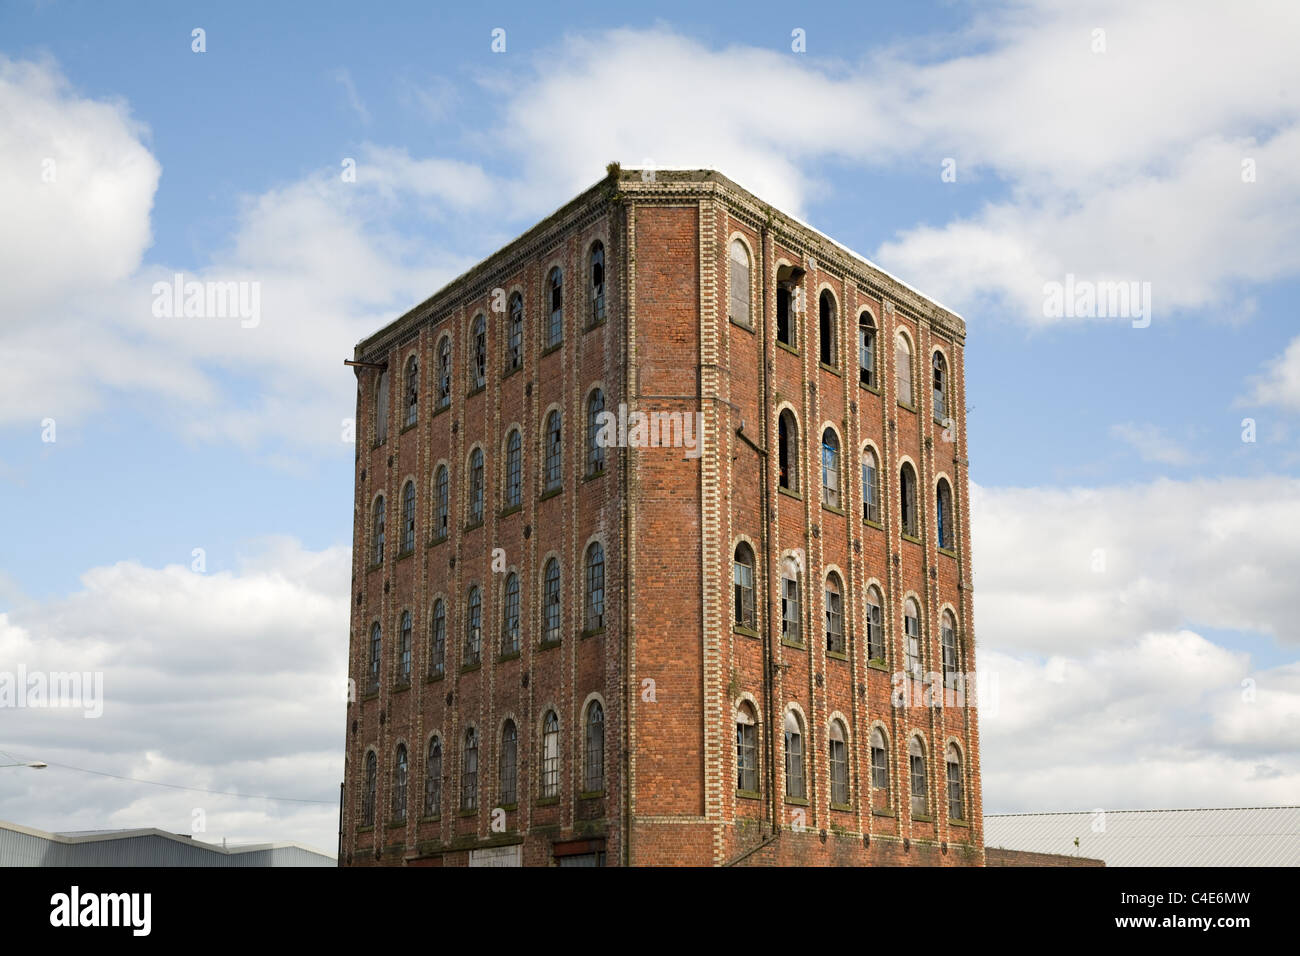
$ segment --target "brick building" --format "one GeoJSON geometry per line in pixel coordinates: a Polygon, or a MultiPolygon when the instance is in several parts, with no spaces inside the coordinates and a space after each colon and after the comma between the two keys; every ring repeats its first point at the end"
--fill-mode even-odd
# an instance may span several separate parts
{"type": "Polygon", "coordinates": [[[962,319],[714,171],[631,171],[612,166],[608,177],[357,347],[357,446],[349,707],[340,859],[347,865],[976,864],[984,863],[971,613],[962,319]]]}

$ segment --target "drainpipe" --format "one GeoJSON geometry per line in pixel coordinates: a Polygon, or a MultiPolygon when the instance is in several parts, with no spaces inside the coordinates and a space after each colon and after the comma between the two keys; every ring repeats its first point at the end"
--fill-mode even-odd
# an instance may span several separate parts
{"type": "MultiPolygon", "coordinates": [[[[771,516],[776,503],[768,499],[768,475],[770,464],[767,453],[761,450],[762,466],[760,473],[760,498],[762,513],[762,546],[767,559],[767,586],[769,597],[769,606],[764,633],[764,705],[768,723],[766,773],[766,796],[772,836],[776,834],[779,825],[775,791],[775,734],[773,730],[774,704],[774,674],[775,662],[774,623],[775,613],[780,607],[779,597],[774,601],[770,599],[772,582],[776,581],[776,562],[773,552],[771,516]]],[[[760,229],[763,283],[761,325],[763,340],[762,358],[760,369],[762,399],[760,404],[759,419],[764,440],[770,435],[771,395],[771,379],[767,371],[768,348],[774,348],[770,339],[767,280],[771,270],[770,230],[764,225],[760,229]]]]}

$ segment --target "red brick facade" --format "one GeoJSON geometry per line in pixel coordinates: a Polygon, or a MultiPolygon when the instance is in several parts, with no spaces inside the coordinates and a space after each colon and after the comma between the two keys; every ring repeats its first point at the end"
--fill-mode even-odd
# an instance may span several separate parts
{"type": "Polygon", "coordinates": [[[950,670],[974,673],[963,366],[964,326],[959,318],[713,172],[613,172],[607,179],[359,346],[353,608],[349,668],[358,689],[348,715],[342,862],[452,865],[517,851],[523,864],[983,864],[977,713],[959,699],[891,701],[905,657],[904,606],[916,602],[923,690],[943,686],[941,621],[952,620],[950,670]],[[603,471],[589,475],[587,402],[598,387],[606,412],[678,413],[703,425],[699,447],[639,447],[605,447],[603,471]],[[739,789],[737,708],[753,720],[754,789],[739,789]],[[588,559],[594,541],[603,553],[603,617],[594,628],[587,612],[588,559]],[[900,405],[893,342],[901,329],[911,340],[914,402],[900,405]],[[546,642],[545,568],[552,558],[560,567],[559,640],[546,642]],[[867,445],[878,455],[879,520],[865,520],[861,462],[867,445]],[[875,382],[860,384],[857,322],[865,309],[875,331],[875,382]],[[547,419],[552,410],[562,415],[559,491],[547,490],[547,419]],[[867,588],[877,588],[883,613],[883,656],[867,660],[867,588]],[[920,741],[926,813],[910,813],[908,741],[920,741]],[[430,740],[441,742],[441,798],[433,814],[423,813],[430,740]],[[519,652],[502,643],[509,574],[519,582],[519,652]],[[467,734],[477,734],[477,808],[461,809],[467,734]],[[902,534],[899,483],[905,462],[915,473],[915,534],[902,534]],[[782,569],[798,584],[798,640],[783,637],[782,569]],[[807,305],[791,317],[789,344],[776,341],[779,281],[807,305]],[[797,720],[804,782],[786,784],[786,714],[797,720]],[[466,662],[470,588],[481,589],[481,661],[466,662]],[[506,721],[516,732],[516,800],[501,802],[506,721]],[[521,434],[521,505],[507,506],[509,434],[521,434]],[[449,472],[449,534],[435,539],[436,475],[443,464],[449,472]],[[555,348],[547,340],[553,267],[562,269],[562,334],[555,348]],[[510,302],[516,292],[523,300],[522,367],[511,371],[510,302]],[[884,735],[889,790],[871,787],[871,729],[884,735]],[[604,318],[596,323],[590,256],[596,241],[604,250],[604,318]],[[483,451],[482,524],[468,521],[474,449],[483,451]],[[440,343],[446,334],[452,346],[450,403],[437,409],[440,343]],[[445,668],[430,677],[434,607],[445,610],[445,668]],[[486,388],[474,388],[474,325],[481,314],[486,326],[486,388]],[[833,575],[843,648],[827,646],[826,576],[833,575]],[[738,622],[733,567],[742,541],[752,583],[738,622]],[[930,361],[943,354],[947,427],[937,420],[930,361]],[[403,487],[414,484],[414,549],[403,550],[403,487]],[[834,313],[830,362],[821,363],[821,293],[834,313]],[[731,260],[736,238],[749,258],[749,315],[741,315],[743,269],[731,260]],[[406,818],[394,807],[400,745],[407,753],[406,818]],[[413,425],[407,422],[407,364],[413,354],[420,364],[413,425]],[[839,473],[823,488],[823,434],[833,435],[839,473]],[[375,562],[375,501],[385,499],[385,554],[375,562]],[[381,626],[379,686],[370,688],[371,629],[381,626]],[[940,478],[952,492],[939,548],[936,491],[940,478]],[[387,437],[377,434],[381,366],[387,366],[387,437]],[[949,773],[960,782],[962,819],[949,818],[949,773]],[[366,819],[369,753],[376,765],[373,825],[366,819]],[[408,682],[402,636],[403,613],[412,615],[408,682]],[[778,420],[788,418],[783,488],[778,420]],[[604,717],[597,733],[587,733],[593,701],[604,717]],[[830,757],[832,725],[837,739],[834,785],[830,757]],[[553,711],[558,735],[543,732],[553,711]]]}

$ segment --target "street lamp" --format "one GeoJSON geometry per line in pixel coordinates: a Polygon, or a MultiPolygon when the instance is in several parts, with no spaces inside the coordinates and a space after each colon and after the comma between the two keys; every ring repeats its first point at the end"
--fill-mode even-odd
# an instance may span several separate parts
{"type": "MultiPolygon", "coordinates": [[[[18,762],[0,764],[0,768],[21,767],[36,769],[44,769],[48,767],[48,763],[41,761],[20,761],[18,762]]],[[[5,757],[13,758],[11,754],[0,752],[5,757]]]]}

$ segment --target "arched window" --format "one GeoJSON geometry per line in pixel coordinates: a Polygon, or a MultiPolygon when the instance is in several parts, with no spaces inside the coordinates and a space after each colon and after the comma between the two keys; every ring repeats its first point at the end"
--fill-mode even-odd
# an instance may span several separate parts
{"type": "Polygon", "coordinates": [[[444,336],[440,341],[438,347],[438,383],[436,403],[438,410],[450,406],[452,382],[452,348],[450,336],[444,336]]]}
{"type": "Polygon", "coordinates": [[[407,810],[408,768],[408,757],[405,745],[399,744],[396,751],[394,774],[392,808],[392,818],[395,823],[405,822],[407,810]]]}
{"type": "Polygon", "coordinates": [[[430,635],[430,652],[429,677],[435,677],[445,674],[446,640],[446,614],[445,605],[442,599],[437,599],[434,604],[431,618],[430,635]]]}
{"type": "Polygon", "coordinates": [[[937,485],[936,498],[936,511],[938,546],[943,549],[951,550],[955,547],[954,538],[952,500],[951,489],[946,479],[941,478],[937,485]]]}
{"type": "Polygon", "coordinates": [[[736,711],[736,737],[737,789],[742,792],[755,794],[759,791],[758,772],[757,722],[752,706],[744,701],[736,711]]]}
{"type": "Polygon", "coordinates": [[[730,245],[731,275],[729,316],[731,320],[747,328],[752,326],[751,309],[750,256],[745,243],[739,239],[734,239],[730,245]]]}
{"type": "Polygon", "coordinates": [[[376,499],[374,506],[372,531],[373,537],[373,564],[377,565],[382,564],[384,557],[385,531],[385,502],[382,495],[376,499]]]}
{"type": "Polygon", "coordinates": [[[604,408],[603,392],[599,389],[594,389],[589,397],[587,405],[587,475],[592,476],[605,472],[605,449],[601,433],[600,421],[604,408]]]}
{"type": "Polygon", "coordinates": [[[827,575],[825,582],[825,635],[827,652],[831,654],[844,655],[846,651],[843,623],[842,589],[838,576],[833,572],[827,575]]]}
{"type": "Polygon", "coordinates": [[[561,270],[557,266],[549,272],[547,281],[549,292],[549,317],[546,327],[546,334],[543,347],[549,348],[559,345],[562,339],[563,317],[563,280],[561,270]]]}
{"type": "Polygon", "coordinates": [[[377,622],[372,625],[370,641],[370,655],[368,681],[368,693],[375,693],[379,690],[382,638],[381,625],[377,622]]]}
{"type": "Polygon", "coordinates": [[[416,513],[415,492],[415,484],[411,481],[407,481],[403,487],[402,494],[402,525],[401,550],[403,554],[413,551],[415,546],[415,517],[416,513]]]}
{"type": "Polygon", "coordinates": [[[872,447],[868,446],[863,449],[862,458],[862,478],[863,512],[864,520],[879,524],[881,521],[878,470],[878,458],[872,447]]]}
{"type": "Polygon", "coordinates": [[[602,545],[598,542],[592,542],[587,551],[586,562],[585,630],[589,633],[603,629],[605,596],[605,565],[602,545]]]}
{"type": "Polygon", "coordinates": [[[858,339],[860,384],[874,388],[877,384],[875,349],[876,330],[870,311],[863,310],[859,316],[858,339]]]}
{"type": "Polygon", "coordinates": [[[543,719],[540,797],[545,798],[558,796],[559,788],[559,751],[560,743],[558,719],[554,711],[548,711],[543,719]]]}
{"type": "Polygon", "coordinates": [[[848,759],[844,728],[839,720],[831,720],[829,736],[830,799],[831,805],[848,806],[849,800],[848,759]]]}
{"type": "Polygon", "coordinates": [[[440,816],[442,796],[442,745],[440,739],[436,736],[430,740],[427,757],[426,767],[423,816],[434,818],[440,816]]]}
{"type": "Polygon", "coordinates": [[[754,554],[747,544],[740,542],[735,549],[733,565],[734,619],[735,625],[752,630],[756,629],[754,601],[754,554]]]}
{"type": "Polygon", "coordinates": [[[470,370],[473,389],[485,388],[486,380],[487,344],[486,321],[484,316],[480,314],[474,319],[471,337],[471,366],[470,370]]]}
{"type": "Polygon", "coordinates": [[[585,774],[584,790],[589,793],[604,791],[604,717],[602,705],[597,701],[592,701],[588,707],[586,721],[585,774]]]}
{"type": "Polygon", "coordinates": [[[871,764],[871,785],[873,789],[884,794],[883,805],[888,806],[889,780],[889,769],[886,738],[880,728],[876,727],[872,731],[870,738],[871,764]]]}
{"type": "Polygon", "coordinates": [[[916,489],[916,474],[911,464],[905,462],[900,469],[900,500],[902,531],[904,535],[915,537],[919,536],[919,513],[916,489]]]}
{"type": "Polygon", "coordinates": [[[375,421],[376,443],[384,443],[388,436],[389,374],[386,367],[380,373],[376,389],[376,402],[375,421]]]}
{"type": "Polygon", "coordinates": [[[503,619],[501,652],[504,655],[517,653],[520,649],[520,596],[518,575],[511,571],[506,578],[503,594],[503,619]]]}
{"type": "Polygon", "coordinates": [[[446,466],[439,466],[435,474],[434,487],[434,540],[439,541],[446,539],[448,535],[449,511],[449,473],[446,466]]]}
{"type": "Polygon", "coordinates": [[[469,812],[478,808],[478,789],[479,739],[477,730],[472,726],[465,730],[462,761],[461,809],[469,812]]]}
{"type": "Polygon", "coordinates": [[[896,336],[896,350],[895,354],[896,374],[898,390],[898,400],[910,406],[914,404],[915,400],[912,382],[912,354],[910,341],[903,332],[899,331],[896,336]]]}
{"type": "Polygon", "coordinates": [[[377,754],[372,750],[367,753],[366,762],[365,781],[362,802],[362,822],[364,826],[373,826],[375,822],[375,810],[377,786],[377,754]]]}
{"type": "Polygon", "coordinates": [[[948,808],[949,819],[962,822],[965,818],[964,810],[962,765],[960,751],[955,743],[950,743],[947,748],[945,758],[947,782],[948,808]]]}
{"type": "Polygon", "coordinates": [[[499,772],[500,784],[500,804],[504,807],[510,807],[517,804],[517,730],[513,720],[508,719],[503,726],[501,743],[499,772]]]}
{"type": "Polygon", "coordinates": [[[483,451],[479,448],[475,448],[471,453],[469,460],[469,476],[467,523],[472,526],[479,524],[483,521],[484,506],[484,462],[483,451]]]}
{"type": "Polygon", "coordinates": [[[561,467],[561,418],[559,410],[553,410],[547,415],[545,433],[544,472],[544,491],[552,491],[560,488],[562,476],[561,467]]]}
{"type": "Polygon", "coordinates": [[[477,585],[472,585],[468,591],[466,626],[465,665],[471,666],[479,663],[481,658],[481,615],[482,611],[481,592],[477,585]]]}
{"type": "Polygon", "coordinates": [[[880,591],[874,584],[867,588],[866,607],[866,624],[868,651],[869,660],[884,664],[886,655],[885,648],[883,621],[883,609],[880,591]]]}
{"type": "Polygon", "coordinates": [[[820,360],[822,364],[832,367],[837,367],[836,317],[835,302],[829,290],[823,290],[819,298],[819,328],[820,360]]]}
{"type": "Polygon", "coordinates": [[[511,371],[522,367],[523,357],[522,347],[523,341],[523,327],[524,317],[522,296],[517,292],[511,296],[508,305],[508,330],[506,342],[505,371],[511,371]]]}
{"type": "Polygon", "coordinates": [[[927,779],[924,746],[919,735],[915,735],[910,738],[908,747],[910,778],[910,810],[913,818],[927,815],[928,802],[927,779]]]}
{"type": "Polygon", "coordinates": [[[553,558],[547,562],[544,572],[543,601],[543,623],[544,631],[543,640],[546,644],[560,641],[561,616],[560,595],[560,570],[558,561],[553,558]]]}
{"type": "Polygon", "coordinates": [[[412,659],[412,617],[410,611],[403,611],[400,620],[399,651],[399,657],[397,679],[399,684],[409,684],[411,679],[412,659]]]}
{"type": "Polygon", "coordinates": [[[409,357],[406,367],[406,375],[405,394],[406,398],[404,424],[406,426],[415,425],[418,415],[419,387],[420,383],[419,372],[419,365],[417,357],[413,354],[409,357]]]}
{"type": "Polygon", "coordinates": [[[591,300],[592,311],[591,320],[592,325],[602,322],[605,317],[605,256],[603,244],[597,240],[591,248],[590,257],[591,300]]]}
{"type": "Polygon", "coordinates": [[[787,558],[783,563],[782,574],[782,640],[789,644],[802,645],[799,569],[795,560],[787,558]]]}
{"type": "Polygon", "coordinates": [[[798,428],[793,413],[787,408],[779,415],[778,428],[778,448],[779,486],[794,492],[798,492],[798,428]]]}
{"type": "Polygon", "coordinates": [[[841,503],[840,490],[840,465],[839,440],[834,430],[826,427],[822,437],[822,474],[823,500],[826,505],[838,509],[841,503]]]}
{"type": "Polygon", "coordinates": [[[948,414],[947,409],[947,385],[948,379],[946,362],[942,353],[936,350],[933,355],[932,361],[933,371],[933,399],[934,409],[933,414],[936,422],[945,423],[948,414]]]}
{"type": "Polygon", "coordinates": [[[791,711],[786,714],[784,722],[786,796],[798,799],[806,799],[802,731],[801,724],[795,713],[791,711]]]}
{"type": "Polygon", "coordinates": [[[923,667],[920,639],[920,618],[918,605],[914,599],[908,597],[904,610],[906,671],[916,680],[922,679],[923,667]]]}
{"type": "Polygon", "coordinates": [[[959,662],[955,619],[951,611],[945,610],[941,620],[941,640],[943,675],[945,687],[953,688],[957,686],[959,670],[959,662]]]}
{"type": "Polygon", "coordinates": [[[522,453],[520,432],[516,429],[512,429],[507,437],[506,446],[506,468],[503,506],[509,508],[520,506],[522,498],[522,453]]]}

